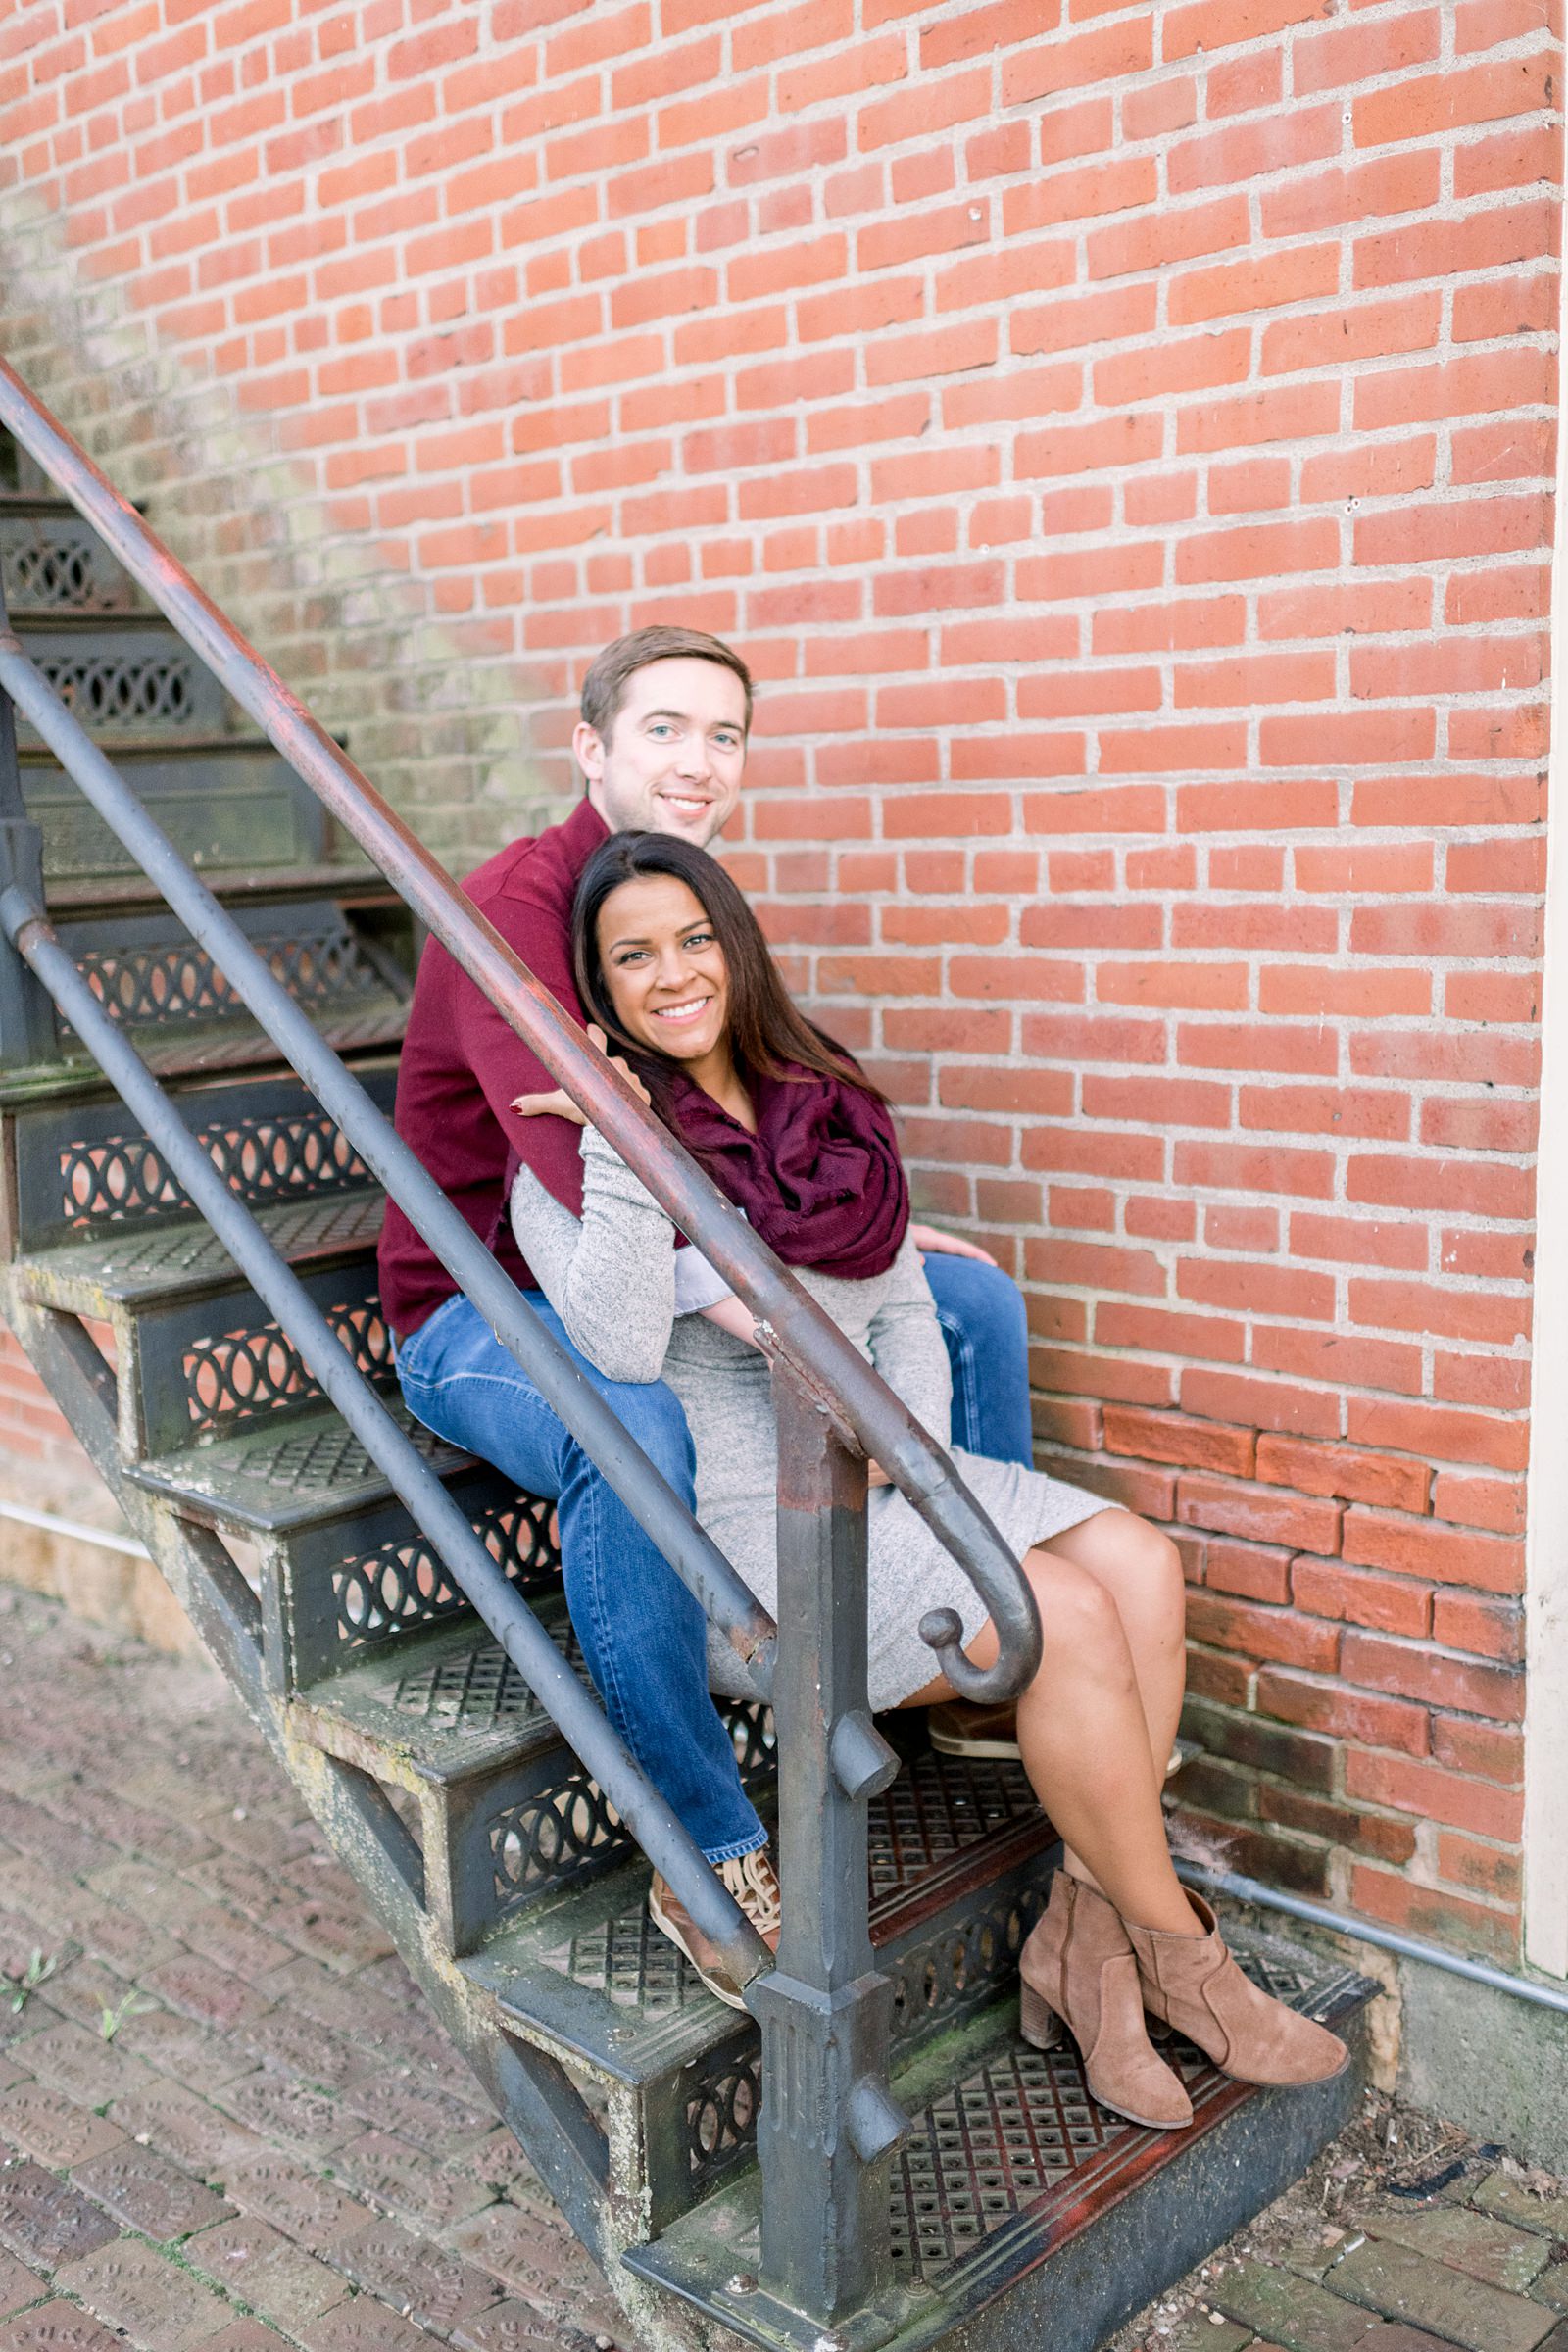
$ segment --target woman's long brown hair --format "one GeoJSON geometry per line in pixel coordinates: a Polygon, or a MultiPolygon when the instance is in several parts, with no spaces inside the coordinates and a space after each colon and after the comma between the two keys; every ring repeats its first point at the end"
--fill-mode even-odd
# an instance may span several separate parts
{"type": "Polygon", "coordinates": [[[679,838],[646,831],[613,834],[592,856],[579,880],[572,908],[572,944],[576,985],[584,1011],[644,1080],[661,1115],[669,1123],[670,1083],[682,1066],[629,1036],[618,1026],[598,947],[598,917],[609,895],[623,884],[647,876],[669,876],[686,883],[702,906],[724,957],[728,985],[730,1047],[740,1073],[790,1079],[807,1072],[848,1082],[878,1101],[886,1100],[849,1054],[804,1016],[790,997],[755,914],[735,883],[713,857],[679,838]]]}

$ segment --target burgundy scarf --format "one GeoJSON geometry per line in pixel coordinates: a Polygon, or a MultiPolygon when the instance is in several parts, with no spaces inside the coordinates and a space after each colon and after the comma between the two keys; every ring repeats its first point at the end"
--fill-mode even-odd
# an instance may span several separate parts
{"type": "Polygon", "coordinates": [[[849,1082],[803,1071],[795,1078],[759,1078],[749,1082],[760,1130],[753,1137],[682,1073],[670,1089],[670,1113],[680,1138],[783,1262],[847,1279],[866,1279],[888,1270],[909,1224],[909,1197],[890,1112],[884,1104],[849,1082]]]}

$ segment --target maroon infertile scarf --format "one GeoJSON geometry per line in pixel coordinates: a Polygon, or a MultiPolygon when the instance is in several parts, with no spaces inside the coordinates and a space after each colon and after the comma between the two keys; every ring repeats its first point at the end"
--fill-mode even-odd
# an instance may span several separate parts
{"type": "Polygon", "coordinates": [[[865,1279],[887,1271],[897,1253],[909,1220],[909,1194],[887,1105],[849,1082],[803,1070],[788,1078],[752,1078],[748,1082],[760,1127],[753,1137],[683,1074],[675,1076],[669,1095],[670,1117],[680,1138],[783,1262],[847,1279],[865,1279]]]}

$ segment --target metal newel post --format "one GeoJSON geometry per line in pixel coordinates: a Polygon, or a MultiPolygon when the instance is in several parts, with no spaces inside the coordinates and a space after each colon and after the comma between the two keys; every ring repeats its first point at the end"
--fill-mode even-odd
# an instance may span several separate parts
{"type": "MultiPolygon", "coordinates": [[[[16,1069],[58,1059],[59,1047],[53,1004],[11,942],[0,934],[0,1069],[16,1069]]],[[[0,890],[15,883],[41,906],[44,902],[41,826],[28,818],[21,783],[14,708],[9,695],[0,690],[0,890]]],[[[10,624],[0,583],[0,634],[9,634],[10,624]]]]}
{"type": "Polygon", "coordinates": [[[762,2182],[761,2286],[779,2300],[826,2325],[858,2309],[891,2281],[888,2157],[906,2125],[886,2087],[892,2010],[892,1984],[875,1971],[868,1930],[867,1799],[895,1778],[899,1761],[872,1726],[867,1709],[865,1458],[776,1358],[772,1385],[779,1439],[777,1662],[773,1690],[780,1775],[779,1857],[784,1921],[776,1971],[756,1981],[748,1997],[762,2030],[762,2103],[759,2138],[762,2182]]]}

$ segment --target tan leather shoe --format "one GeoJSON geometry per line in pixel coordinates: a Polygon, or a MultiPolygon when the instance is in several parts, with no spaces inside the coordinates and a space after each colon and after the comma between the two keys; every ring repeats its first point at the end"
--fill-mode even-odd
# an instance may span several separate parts
{"type": "MultiPolygon", "coordinates": [[[[955,1699],[931,1708],[927,1718],[931,1746],[939,1753],[962,1758],[1021,1761],[1021,1750],[1017,1735],[1015,1706],[1009,1701],[984,1706],[955,1699]]],[[[1189,1754],[1198,1752],[1190,1743],[1178,1741],[1165,1765],[1164,1778],[1169,1781],[1180,1769],[1189,1754]]]]}
{"type": "Polygon", "coordinates": [[[1145,2023],[1137,1961],[1119,1916],[1105,1898],[1063,1871],[1057,1871],[1046,1914],[1031,1933],[1019,1960],[1023,1984],[1020,2027],[1024,2039],[1039,2049],[1054,2046],[1065,2026],[1081,2052],[1088,2088],[1100,2104],[1152,2129],[1179,2129],[1192,2123],[1192,2106],[1178,2078],[1152,2048],[1145,2023]]]}
{"type": "MultiPolygon", "coordinates": [[[[649,1906],[651,1919],[691,1963],[710,1991],[729,2008],[745,2010],[744,1994],[716,1946],[699,1930],[686,1907],[664,1878],[655,1872],[650,1889],[649,1906]]],[[[719,1876],[769,1948],[777,1952],[781,1921],[779,1882],[765,1846],[715,1867],[719,1876]]]]}
{"type": "Polygon", "coordinates": [[[1199,2046],[1224,2072],[1246,2082],[1274,2087],[1300,2086],[1333,2079],[1350,2063],[1347,2046],[1330,2031],[1262,1991],[1241,1970],[1223,1943],[1213,1910],[1191,1890],[1187,1898],[1205,1933],[1192,1937],[1126,1925],[1136,1958],[1146,2009],[1199,2046]]]}
{"type": "Polygon", "coordinates": [[[1011,1703],[983,1706],[954,1699],[930,1709],[927,1720],[931,1746],[941,1753],[962,1758],[1022,1760],[1016,1730],[1016,1711],[1011,1703]]]}

